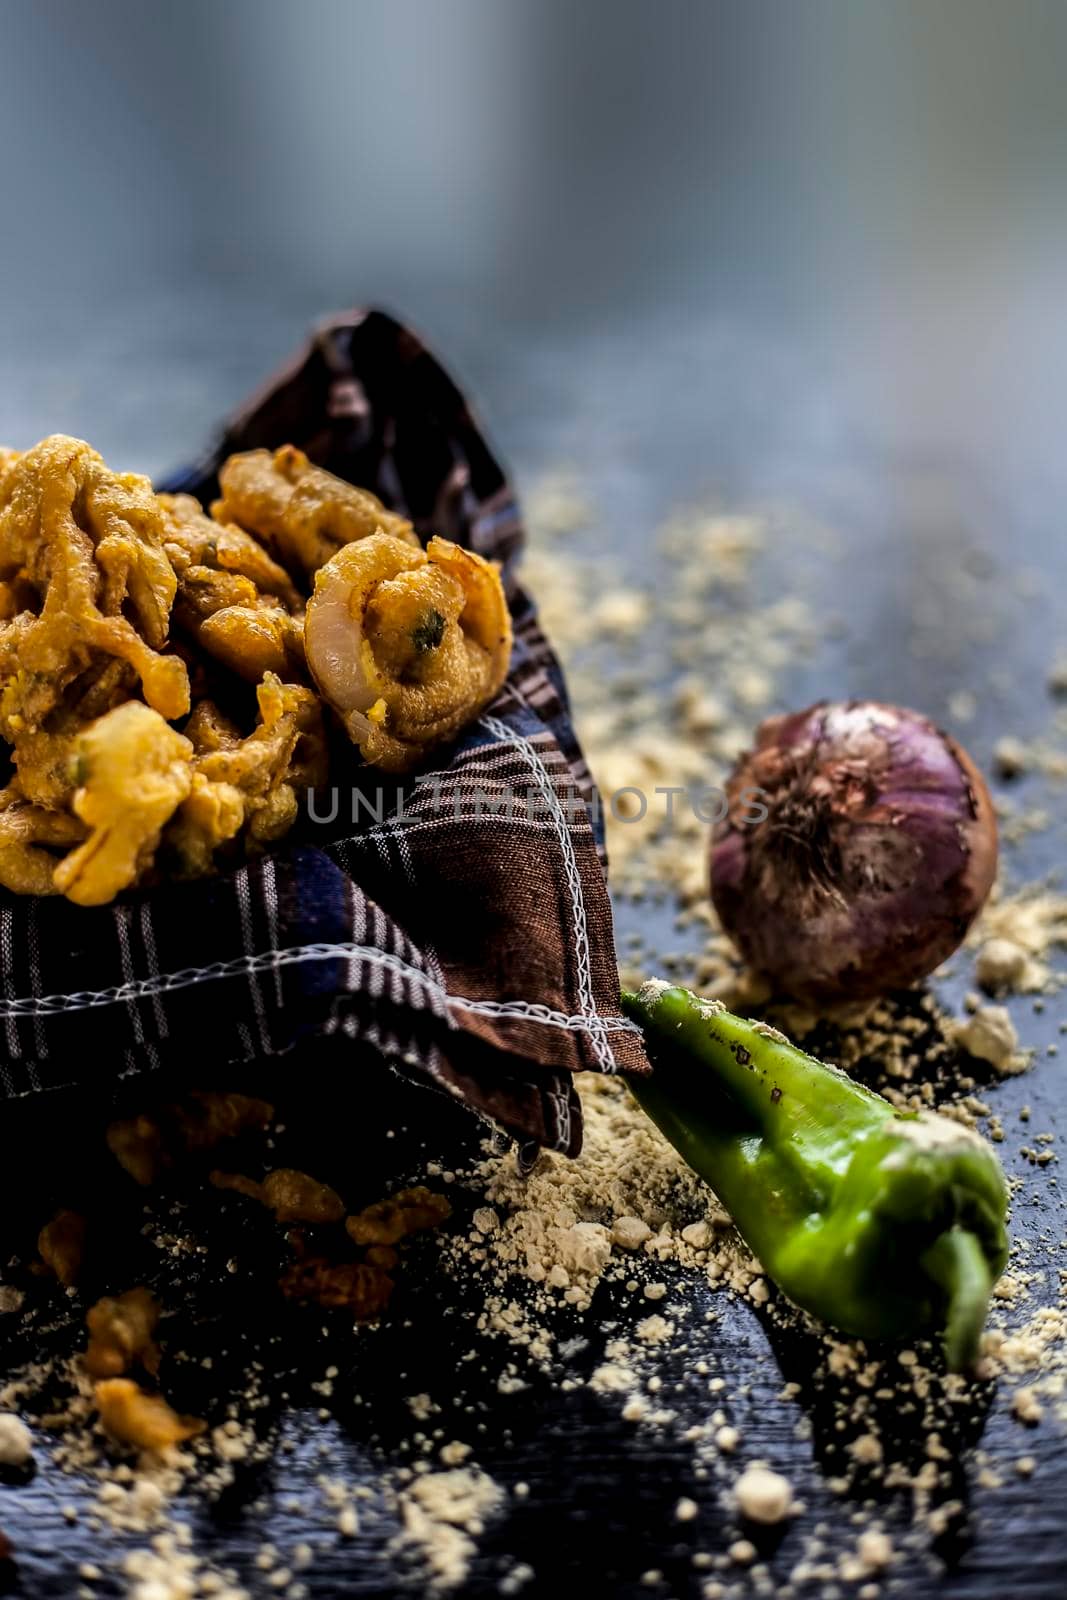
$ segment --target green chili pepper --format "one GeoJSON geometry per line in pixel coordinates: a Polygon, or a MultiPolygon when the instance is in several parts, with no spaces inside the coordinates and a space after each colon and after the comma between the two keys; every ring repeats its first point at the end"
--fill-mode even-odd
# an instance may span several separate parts
{"type": "Polygon", "coordinates": [[[764,1023],[745,1021],[680,987],[654,982],[623,996],[624,1009],[645,1028],[654,1074],[630,1085],[640,1104],[695,1171],[713,1188],[766,1272],[795,1304],[844,1333],[866,1339],[907,1337],[940,1329],[949,1367],[956,1371],[974,1362],[993,1284],[1006,1263],[1006,1185],[994,1153],[976,1133],[948,1118],[927,1112],[901,1112],[842,1072],[805,1054],[764,1023]]]}

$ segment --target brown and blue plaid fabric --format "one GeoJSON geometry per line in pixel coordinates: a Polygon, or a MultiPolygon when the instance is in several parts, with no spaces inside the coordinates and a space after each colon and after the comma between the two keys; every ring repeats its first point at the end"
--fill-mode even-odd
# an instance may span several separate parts
{"type": "Polygon", "coordinates": [[[639,1033],[620,1013],[612,926],[593,785],[573,731],[562,673],[514,570],[523,535],[515,498],[459,391],[413,333],[378,311],[341,314],[322,325],[296,359],[234,418],[206,460],[166,485],[210,500],[221,461],[233,451],[296,442],[328,470],[373,490],[412,518],[421,534],[441,533],[503,563],[516,640],[509,679],[500,697],[431,771],[407,782],[383,779],[349,755],[285,847],[216,879],[161,885],[100,910],[0,894],[0,1096],[11,1098],[165,1070],[202,1081],[229,1065],[283,1055],[319,1035],[351,1039],[353,1071],[364,1070],[367,1045],[398,1070],[448,1091],[519,1138],[573,1154],[581,1147],[581,1118],[574,1071],[647,1071],[639,1033]]]}

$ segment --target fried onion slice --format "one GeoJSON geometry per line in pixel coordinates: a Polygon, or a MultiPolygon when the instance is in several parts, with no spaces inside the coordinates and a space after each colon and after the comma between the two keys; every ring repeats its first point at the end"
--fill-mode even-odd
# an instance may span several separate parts
{"type": "Polygon", "coordinates": [[[312,464],[304,452],[289,444],[273,452],[261,449],[231,456],[218,473],[223,497],[212,506],[212,515],[221,522],[234,522],[260,536],[290,570],[310,577],[343,546],[364,539],[379,529],[415,546],[419,543],[409,520],[389,511],[371,491],[357,487],[312,464]]]}
{"type": "Polygon", "coordinates": [[[494,698],[506,679],[512,639],[509,612],[496,566],[447,540],[432,537],[425,552],[380,532],[340,550],[317,574],[305,621],[305,646],[309,668],[322,695],[340,716],[349,735],[368,762],[390,772],[408,771],[434,746],[452,738],[494,698]]]}

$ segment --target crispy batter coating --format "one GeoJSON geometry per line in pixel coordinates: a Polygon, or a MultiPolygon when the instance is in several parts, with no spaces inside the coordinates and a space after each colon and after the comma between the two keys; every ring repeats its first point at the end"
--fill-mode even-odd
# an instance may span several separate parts
{"type": "Polygon", "coordinates": [[[348,1216],[345,1228],[356,1245],[392,1247],[409,1234],[434,1228],[451,1216],[451,1206],[446,1198],[420,1185],[399,1191],[392,1196],[365,1208],[360,1213],[348,1216]]]}
{"type": "Polygon", "coordinates": [[[310,577],[342,547],[381,530],[417,547],[418,540],[408,520],[390,511],[368,490],[360,489],[312,464],[304,452],[289,444],[273,452],[261,449],[231,456],[219,472],[222,498],[212,506],[212,515],[222,522],[234,522],[262,537],[291,571],[310,577]]]}
{"type": "Polygon", "coordinates": [[[136,882],[152,863],[162,830],[191,789],[193,746],[155,711],[138,701],[128,701],[92,723],[76,740],[74,748],[79,784],[72,801],[74,812],[90,829],[89,837],[55,868],[55,885],[65,896],[81,905],[102,905],[136,882]]]}
{"type": "Polygon", "coordinates": [[[276,1220],[281,1223],[329,1224],[341,1221],[345,1212],[344,1202],[336,1191],[305,1173],[294,1169],[274,1169],[259,1183],[242,1175],[215,1171],[210,1174],[210,1181],[214,1187],[240,1193],[256,1200],[274,1212],[276,1220]]]}
{"type": "Polygon", "coordinates": [[[250,682],[258,682],[269,672],[287,680],[303,680],[307,677],[302,618],[290,615],[279,606],[232,605],[221,609],[204,620],[197,631],[197,638],[202,647],[224,666],[250,682]]]}
{"type": "Polygon", "coordinates": [[[101,1420],[107,1431],[118,1441],[143,1451],[160,1452],[195,1437],[204,1431],[206,1425],[198,1419],[178,1415],[160,1395],[146,1393],[132,1380],[120,1376],[95,1383],[94,1393],[101,1420]]]}
{"type": "Polygon", "coordinates": [[[12,786],[22,798],[50,810],[69,809],[78,780],[74,751],[75,741],[89,723],[130,699],[136,687],[136,675],[126,662],[113,658],[101,657],[66,690],[42,727],[20,733],[15,752],[17,772],[12,786]]]}
{"type": "Polygon", "coordinates": [[[37,1247],[42,1260],[64,1287],[76,1283],[83,1263],[87,1231],[87,1222],[84,1216],[70,1209],[60,1209],[40,1231],[37,1242],[37,1247]]]}
{"type": "Polygon", "coordinates": [[[255,730],[243,739],[212,705],[186,727],[196,755],[191,789],[166,835],[168,846],[178,854],[186,874],[195,875],[211,870],[215,849],[243,828],[250,846],[262,846],[283,836],[296,820],[299,794],[326,779],[327,756],[320,704],[315,694],[303,686],[285,683],[269,672],[256,690],[260,720],[255,730]]]}
{"type": "Polygon", "coordinates": [[[289,1267],[279,1281],[279,1287],[287,1298],[316,1304],[326,1309],[348,1309],[358,1320],[372,1320],[385,1310],[395,1286],[388,1274],[379,1267],[367,1263],[353,1262],[332,1263],[326,1258],[318,1256],[299,1260],[289,1267]]]}
{"type": "Polygon", "coordinates": [[[206,583],[233,573],[250,581],[259,593],[275,597],[287,610],[298,612],[303,606],[303,599],[285,568],[272,559],[260,541],[235,524],[226,524],[208,516],[193,496],[160,494],[157,498],[164,515],[164,543],[178,576],[180,594],[182,570],[179,562],[204,570],[206,583]]]}
{"type": "Polygon", "coordinates": [[[284,678],[306,678],[302,622],[304,602],[285,569],[275,562],[259,542],[241,528],[209,519],[192,496],[158,496],[163,513],[165,549],[176,571],[178,588],[174,614],[181,625],[207,653],[249,682],[258,683],[269,670],[284,678]]]}
{"type": "Polygon", "coordinates": [[[349,734],[368,762],[395,773],[410,770],[432,747],[453,737],[493,699],[506,678],[512,639],[509,612],[496,566],[448,541],[433,537],[424,553],[379,532],[338,552],[317,574],[306,617],[305,642],[308,664],[320,692],[340,715],[349,734]]]}
{"type": "Polygon", "coordinates": [[[96,1378],[119,1377],[137,1362],[153,1375],[158,1371],[160,1355],[154,1336],[161,1308],[147,1288],[136,1287],[117,1297],[103,1297],[91,1307],[85,1317],[90,1337],[84,1360],[88,1372],[96,1378]]]}
{"type": "Polygon", "coordinates": [[[61,704],[65,692],[104,655],[126,662],[139,679],[146,702],[168,719],[183,715],[189,708],[188,675],[180,658],[162,654],[177,580],[162,544],[162,515],[146,478],[109,472],[99,455],[83,442],[56,434],[30,449],[5,470],[0,481],[0,582],[28,587],[38,601],[0,624],[0,733],[17,748],[23,735],[37,731],[61,704]]]}
{"type": "Polygon", "coordinates": [[[85,836],[85,826],[79,819],[61,811],[49,811],[26,802],[21,796],[16,785],[12,784],[0,792],[0,885],[16,893],[44,896],[56,893],[54,875],[59,857],[55,852],[79,844],[85,836]]]}

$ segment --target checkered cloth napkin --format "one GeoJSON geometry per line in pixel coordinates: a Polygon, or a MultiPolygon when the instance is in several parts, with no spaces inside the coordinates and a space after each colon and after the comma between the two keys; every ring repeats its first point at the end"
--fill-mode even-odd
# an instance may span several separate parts
{"type": "Polygon", "coordinates": [[[562,671],[513,572],[523,535],[515,498],[457,388],[413,333],[378,311],[341,314],[320,326],[299,355],[234,417],[207,459],[166,486],[211,500],[220,462],[231,452],[294,442],[332,472],[371,489],[412,518],[421,535],[438,532],[502,563],[516,634],[510,674],[502,694],[430,771],[412,781],[384,780],[353,756],[281,849],[218,878],[160,886],[97,910],[0,893],[0,1095],[9,1098],[166,1070],[203,1085],[227,1066],[283,1055],[319,1035],[352,1040],[352,1070],[365,1070],[368,1046],[400,1072],[450,1092],[521,1140],[576,1154],[581,1143],[581,1112],[571,1073],[648,1070],[638,1032],[620,1013],[611,917],[593,786],[571,725],[562,671]]]}

